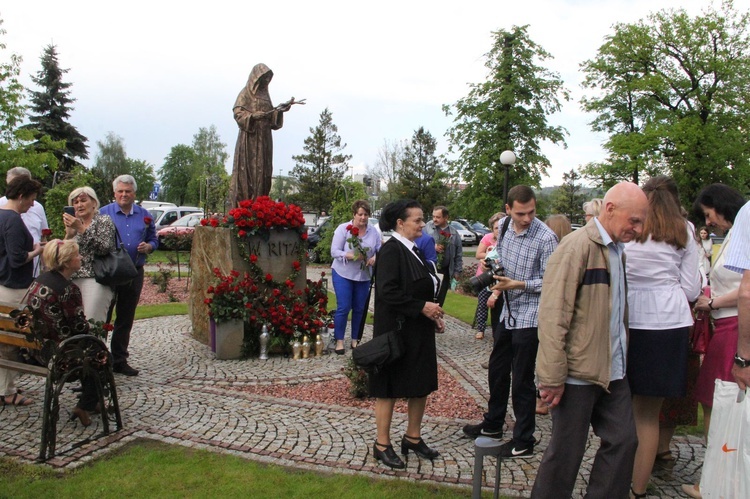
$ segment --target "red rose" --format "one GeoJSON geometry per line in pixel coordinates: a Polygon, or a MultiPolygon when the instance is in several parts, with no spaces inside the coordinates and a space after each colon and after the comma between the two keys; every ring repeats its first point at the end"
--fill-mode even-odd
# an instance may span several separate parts
{"type": "Polygon", "coordinates": [[[213,227],[218,227],[219,224],[217,219],[213,218],[210,221],[210,225],[213,227]]]}
{"type": "Polygon", "coordinates": [[[209,304],[209,306],[212,302],[212,299],[210,298],[206,298],[204,301],[205,304],[209,304]]]}
{"type": "Polygon", "coordinates": [[[352,224],[348,224],[346,228],[347,231],[351,231],[353,227],[353,225],[352,224]]]}
{"type": "Polygon", "coordinates": [[[213,286],[209,286],[207,290],[208,293],[214,293],[215,288],[213,286]]]}
{"type": "Polygon", "coordinates": [[[44,237],[48,237],[52,235],[52,230],[47,228],[48,229],[42,229],[42,236],[44,237]]]}
{"type": "Polygon", "coordinates": [[[265,279],[268,282],[272,281],[273,279],[272,275],[269,273],[270,274],[266,274],[265,279]]]}
{"type": "Polygon", "coordinates": [[[144,217],[143,221],[145,225],[150,225],[153,221],[153,219],[152,218],[147,216],[148,217],[144,217]]]}
{"type": "Polygon", "coordinates": [[[352,227],[350,231],[353,236],[358,236],[359,234],[359,229],[356,227],[352,227]]]}
{"type": "Polygon", "coordinates": [[[205,219],[201,219],[200,222],[201,226],[205,226],[208,225],[208,220],[204,218],[205,219]]]}
{"type": "Polygon", "coordinates": [[[112,331],[114,328],[113,324],[109,323],[106,323],[102,326],[105,331],[112,331]]]}
{"type": "Polygon", "coordinates": [[[246,231],[242,230],[239,230],[238,233],[239,237],[245,237],[247,235],[246,231]]]}
{"type": "Polygon", "coordinates": [[[301,234],[300,236],[302,240],[307,240],[308,238],[308,234],[306,233],[301,234]]]}
{"type": "Polygon", "coordinates": [[[251,263],[256,263],[258,259],[257,255],[253,254],[251,256],[250,254],[250,259],[251,263]]]}

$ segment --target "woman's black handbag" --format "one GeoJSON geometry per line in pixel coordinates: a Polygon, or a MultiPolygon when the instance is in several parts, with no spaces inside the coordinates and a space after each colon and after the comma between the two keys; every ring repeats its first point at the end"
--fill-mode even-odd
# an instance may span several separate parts
{"type": "Polygon", "coordinates": [[[96,282],[108,286],[117,286],[126,284],[133,280],[138,274],[136,267],[121,241],[118,245],[119,233],[115,227],[115,249],[106,255],[100,256],[95,256],[93,262],[93,268],[96,282]]]}
{"type": "Polygon", "coordinates": [[[377,374],[382,368],[399,359],[404,355],[405,351],[404,343],[401,334],[401,328],[403,319],[399,319],[397,329],[375,337],[371,340],[358,346],[354,349],[352,354],[354,362],[361,368],[373,374],[377,374]]]}

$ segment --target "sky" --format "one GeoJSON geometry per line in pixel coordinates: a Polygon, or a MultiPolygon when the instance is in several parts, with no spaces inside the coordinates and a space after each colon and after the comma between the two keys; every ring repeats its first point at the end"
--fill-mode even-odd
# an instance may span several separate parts
{"type": "MultiPolygon", "coordinates": [[[[593,58],[614,24],[635,22],[661,9],[682,8],[694,16],[710,5],[710,0],[531,0],[512,2],[497,0],[464,0],[460,2],[411,0],[367,2],[329,0],[248,2],[221,0],[200,3],[163,0],[116,2],[73,0],[67,2],[40,0],[4,2],[0,10],[7,49],[0,52],[3,61],[12,53],[22,56],[22,84],[37,91],[29,76],[41,70],[40,57],[46,45],[56,44],[60,67],[69,69],[64,81],[72,83],[70,96],[76,99],[70,121],[89,141],[89,159],[83,163],[92,166],[98,147],[110,131],[123,138],[128,157],[148,161],[157,172],[174,145],[189,144],[200,128],[215,125],[230,157],[227,166],[230,173],[237,132],[231,109],[253,66],[262,61],[275,72],[269,90],[275,105],[292,98],[307,100],[286,113],[284,127],[274,133],[274,175],[287,175],[294,166],[293,155],[303,154],[304,142],[325,108],[330,109],[354,174],[375,166],[384,143],[409,139],[422,126],[438,141],[438,154],[448,152],[445,132],[453,122],[441,109],[467,95],[470,84],[486,81],[485,55],[493,45],[493,31],[527,25],[530,38],[553,55],[544,65],[561,76],[572,97],[561,112],[548,117],[548,123],[568,129],[567,148],[545,143],[542,149],[553,165],[541,185],[560,185],[563,173],[606,156],[601,146],[607,136],[593,132],[588,124],[594,117],[581,111],[580,62],[593,58]]],[[[750,0],[734,0],[736,10],[749,10],[750,0]]]]}

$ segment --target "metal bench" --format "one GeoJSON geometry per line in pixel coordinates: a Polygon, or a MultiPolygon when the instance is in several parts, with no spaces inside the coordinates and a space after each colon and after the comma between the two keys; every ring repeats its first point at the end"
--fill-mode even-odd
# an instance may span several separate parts
{"type": "Polygon", "coordinates": [[[50,357],[47,368],[7,359],[0,359],[0,367],[46,378],[42,426],[41,445],[38,461],[44,461],[54,457],[56,448],[57,424],[59,417],[59,396],[65,384],[70,381],[78,380],[84,375],[93,375],[99,402],[102,425],[102,435],[110,434],[109,425],[112,420],[118,430],[122,429],[122,420],[118,403],[112,368],[112,357],[105,344],[100,338],[92,335],[77,335],[66,339],[58,345],[51,341],[36,337],[30,327],[30,314],[16,304],[0,302],[0,343],[25,348],[32,352],[44,352],[43,358],[50,357]]]}

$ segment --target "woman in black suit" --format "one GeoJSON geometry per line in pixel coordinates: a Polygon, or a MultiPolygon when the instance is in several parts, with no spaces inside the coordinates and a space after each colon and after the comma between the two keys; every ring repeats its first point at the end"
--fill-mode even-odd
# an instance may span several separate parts
{"type": "Polygon", "coordinates": [[[370,395],[376,397],[375,411],[377,437],[373,450],[374,458],[393,468],[402,469],[406,466],[391,446],[390,429],[395,400],[399,398],[408,398],[408,423],[406,432],[401,441],[401,451],[405,456],[411,449],[420,457],[433,459],[440,454],[425,444],[421,437],[421,425],[428,395],[438,389],[435,332],[443,329],[443,310],[435,301],[438,283],[434,267],[419,254],[413,241],[422,235],[422,229],[425,225],[422,208],[417,201],[403,200],[388,204],[382,211],[379,224],[382,231],[394,230],[394,236],[382,246],[375,271],[375,295],[374,336],[383,334],[398,328],[399,320],[403,321],[401,331],[405,347],[405,356],[370,377],[370,395]]]}

